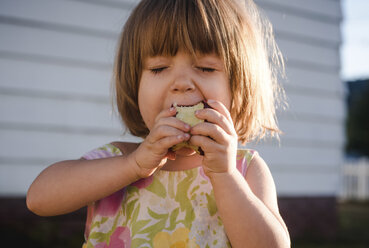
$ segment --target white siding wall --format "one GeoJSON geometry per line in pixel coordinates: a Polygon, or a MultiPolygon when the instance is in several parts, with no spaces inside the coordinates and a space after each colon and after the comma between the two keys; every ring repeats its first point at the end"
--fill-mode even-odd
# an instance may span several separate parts
{"type": "MultiPolygon", "coordinates": [[[[0,195],[24,195],[33,178],[46,166],[58,160],[77,158],[90,149],[113,140],[122,139],[133,139],[127,136],[122,138],[118,118],[111,114],[109,95],[115,47],[119,32],[136,0],[109,1],[25,0],[0,0],[0,195]]],[[[268,163],[275,178],[279,195],[336,195],[339,188],[339,168],[342,163],[343,129],[344,110],[343,105],[343,91],[339,76],[339,57],[341,9],[339,0],[258,0],[258,4],[263,8],[275,26],[276,35],[281,49],[287,59],[287,70],[288,82],[284,83],[289,100],[290,110],[280,115],[280,126],[286,134],[282,137],[280,146],[270,143],[259,144],[256,148],[268,163]]]]}
{"type": "Polygon", "coordinates": [[[274,26],[277,41],[286,59],[286,72],[288,80],[284,80],[284,85],[290,106],[287,112],[279,113],[280,127],[285,134],[281,137],[280,147],[264,141],[263,145],[255,146],[268,163],[274,177],[279,195],[288,196],[333,196],[338,194],[340,181],[340,170],[343,163],[344,125],[345,114],[343,85],[339,77],[340,65],[339,47],[341,43],[340,23],[342,18],[340,0],[255,0],[262,7],[274,26]]]}

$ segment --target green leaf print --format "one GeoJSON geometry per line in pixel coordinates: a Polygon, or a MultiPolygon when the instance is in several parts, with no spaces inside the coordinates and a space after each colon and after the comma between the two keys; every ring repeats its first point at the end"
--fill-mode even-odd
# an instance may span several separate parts
{"type": "MultiPolygon", "coordinates": [[[[132,237],[133,237],[143,228],[152,220],[139,220],[141,221],[134,222],[131,224],[132,228],[132,237]]],[[[135,247],[134,245],[133,247],[135,247]]]]}
{"type": "Polygon", "coordinates": [[[176,225],[176,221],[179,213],[179,208],[176,208],[175,211],[174,209],[170,215],[170,225],[167,229],[167,230],[171,231],[175,229],[176,225]]]}
{"type": "Polygon", "coordinates": [[[139,191],[139,189],[137,187],[133,186],[129,186],[125,189],[127,189],[127,199],[128,199],[133,196],[134,196],[134,193],[138,193],[139,191]]]}
{"type": "Polygon", "coordinates": [[[89,240],[87,243],[87,248],[94,248],[94,246],[89,240]]]}
{"type": "Polygon", "coordinates": [[[94,232],[89,235],[89,239],[91,239],[95,240],[99,243],[100,242],[108,242],[109,238],[109,233],[95,232],[94,232]]]}
{"type": "Polygon", "coordinates": [[[191,202],[188,196],[189,195],[188,193],[191,186],[196,177],[197,171],[191,170],[190,171],[186,171],[187,177],[182,180],[182,181],[178,183],[177,188],[177,193],[175,199],[180,205],[181,212],[182,211],[186,211],[185,218],[182,222],[188,229],[191,229],[192,224],[193,220],[194,222],[195,216],[191,202]]]}
{"type": "Polygon", "coordinates": [[[155,235],[159,232],[163,231],[164,230],[167,219],[164,219],[159,221],[155,224],[150,226],[143,230],[139,232],[139,234],[143,234],[147,233],[148,234],[147,236],[151,241],[155,235]]]}
{"type": "Polygon", "coordinates": [[[165,198],[167,194],[164,185],[155,177],[154,176],[153,182],[148,186],[145,189],[157,195],[162,198],[165,198]]]}
{"type": "Polygon", "coordinates": [[[135,208],[132,219],[132,222],[130,223],[135,223],[137,221],[138,213],[139,215],[140,206],[140,202],[137,207],[138,208],[135,208]]]}
{"type": "Polygon", "coordinates": [[[198,190],[200,187],[199,185],[198,185],[194,187],[191,192],[191,195],[195,193],[194,192],[198,190]]]}
{"type": "Polygon", "coordinates": [[[138,247],[150,241],[148,241],[148,240],[140,238],[135,238],[137,239],[133,239],[131,242],[131,247],[138,247]]]}
{"type": "Polygon", "coordinates": [[[162,219],[166,219],[168,218],[168,214],[160,214],[156,213],[149,208],[148,207],[148,211],[149,215],[155,219],[159,219],[158,220],[162,219]]]}
{"type": "Polygon", "coordinates": [[[132,201],[127,204],[126,212],[127,220],[130,220],[131,218],[132,213],[134,209],[135,205],[138,200],[139,199],[136,199],[132,201]]]}
{"type": "Polygon", "coordinates": [[[207,206],[210,216],[212,216],[216,214],[217,210],[215,199],[214,193],[213,189],[210,194],[211,195],[207,194],[206,193],[206,197],[208,202],[207,201],[207,206]]]}
{"type": "Polygon", "coordinates": [[[174,173],[170,173],[169,175],[168,182],[168,195],[171,196],[169,197],[173,199],[175,198],[175,194],[174,190],[175,186],[174,185],[174,173]]]}
{"type": "Polygon", "coordinates": [[[107,217],[102,217],[101,220],[100,224],[101,223],[102,224],[109,220],[109,218],[107,217]]]}

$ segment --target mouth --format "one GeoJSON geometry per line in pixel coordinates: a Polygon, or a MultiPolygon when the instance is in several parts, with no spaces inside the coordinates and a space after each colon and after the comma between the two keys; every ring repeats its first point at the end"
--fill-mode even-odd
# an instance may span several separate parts
{"type": "Polygon", "coordinates": [[[204,108],[211,107],[207,104],[206,100],[203,100],[199,101],[193,104],[179,104],[175,102],[172,103],[171,107],[192,107],[199,104],[199,103],[203,103],[204,104],[204,108]]]}

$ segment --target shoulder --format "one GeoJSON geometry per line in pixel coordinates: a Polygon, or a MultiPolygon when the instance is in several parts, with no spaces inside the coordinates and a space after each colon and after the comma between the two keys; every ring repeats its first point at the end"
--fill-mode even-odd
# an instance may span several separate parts
{"type": "Polygon", "coordinates": [[[135,143],[121,142],[111,142],[113,143],[106,144],[92,150],[88,152],[82,156],[82,159],[92,160],[93,159],[107,158],[110,157],[119,156],[124,154],[128,154],[135,150],[139,144],[135,143]]]}

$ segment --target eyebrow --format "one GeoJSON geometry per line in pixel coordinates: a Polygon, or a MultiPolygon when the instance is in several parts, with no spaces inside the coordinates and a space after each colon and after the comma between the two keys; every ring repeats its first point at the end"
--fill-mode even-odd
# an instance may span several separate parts
{"type": "Polygon", "coordinates": [[[206,55],[202,55],[204,56],[200,56],[197,58],[197,62],[202,63],[211,64],[209,65],[216,66],[223,66],[224,64],[221,58],[215,57],[216,56],[206,55]]]}
{"type": "Polygon", "coordinates": [[[143,64],[144,66],[148,66],[149,63],[163,63],[167,62],[168,59],[164,56],[156,56],[154,57],[149,57],[145,58],[143,62],[144,62],[143,64]]]}

